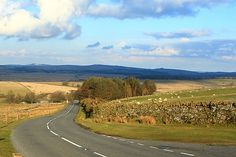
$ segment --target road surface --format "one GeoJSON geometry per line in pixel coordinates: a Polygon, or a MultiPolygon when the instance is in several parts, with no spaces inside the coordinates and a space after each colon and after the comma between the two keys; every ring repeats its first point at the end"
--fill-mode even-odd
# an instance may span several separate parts
{"type": "Polygon", "coordinates": [[[79,105],[72,104],[66,108],[66,110],[54,116],[50,116],[27,121],[18,126],[12,133],[12,141],[17,151],[21,153],[25,157],[189,157],[193,156],[200,157],[231,157],[236,156],[236,147],[211,146],[196,144],[190,144],[169,142],[153,141],[147,141],[127,139],[97,134],[80,127],[73,121],[79,109],[79,105]]]}

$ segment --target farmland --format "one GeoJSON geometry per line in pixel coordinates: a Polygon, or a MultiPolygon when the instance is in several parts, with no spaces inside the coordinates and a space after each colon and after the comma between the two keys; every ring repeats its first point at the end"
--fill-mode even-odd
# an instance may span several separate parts
{"type": "Polygon", "coordinates": [[[26,105],[10,104],[12,105],[6,104],[1,104],[0,107],[0,156],[9,157],[11,157],[13,152],[14,152],[14,149],[10,141],[10,138],[11,130],[18,124],[23,120],[41,116],[49,115],[59,111],[60,110],[62,110],[65,106],[65,104],[56,104],[52,105],[46,104],[30,105],[26,105]]]}
{"type": "Polygon", "coordinates": [[[0,82],[0,94],[5,95],[10,91],[13,91],[17,94],[27,94],[25,93],[29,92],[31,91],[17,82],[0,82]]]}
{"type": "Polygon", "coordinates": [[[74,85],[76,86],[77,84],[76,82],[72,83],[73,82],[69,83],[70,86],[62,86],[62,82],[22,82],[16,82],[4,81],[0,81],[0,104],[5,102],[5,97],[9,92],[13,92],[15,95],[19,95],[23,96],[27,94],[32,92],[38,95],[39,94],[49,94],[58,91],[63,91],[61,92],[67,93],[73,90],[76,90],[77,88],[78,87],[72,87],[73,84],[74,85]]]}
{"type": "Polygon", "coordinates": [[[74,87],[70,87],[57,85],[47,84],[38,83],[26,82],[22,82],[18,83],[20,84],[28,89],[33,92],[37,94],[48,93],[52,93],[57,91],[61,91],[66,93],[71,91],[72,90],[76,90],[76,88],[74,87]]]}

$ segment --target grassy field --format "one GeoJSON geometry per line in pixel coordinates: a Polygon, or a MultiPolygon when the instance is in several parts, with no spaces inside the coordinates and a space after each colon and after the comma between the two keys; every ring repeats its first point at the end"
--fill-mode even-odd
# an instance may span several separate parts
{"type": "Polygon", "coordinates": [[[12,105],[5,104],[1,104],[0,107],[0,157],[12,157],[12,153],[15,151],[11,143],[10,137],[11,131],[14,127],[24,120],[29,119],[36,117],[52,114],[61,110],[65,107],[65,104],[58,104],[50,105],[46,104],[36,105],[16,105],[10,104],[12,105]]]}
{"type": "MultiPolygon", "coordinates": [[[[154,125],[149,125],[141,124],[133,122],[127,123],[106,122],[102,121],[103,122],[96,123],[94,119],[85,119],[84,113],[80,112],[76,119],[76,122],[96,132],[102,133],[110,135],[119,136],[135,139],[155,140],[174,141],[187,142],[198,143],[215,144],[232,145],[236,145],[236,126],[232,125],[202,125],[180,124],[164,124],[158,123],[154,125]]],[[[112,101],[98,105],[104,106],[106,109],[110,109],[105,106],[116,105],[123,105],[128,107],[129,105],[138,104],[140,105],[155,102],[156,105],[162,105],[166,101],[171,103],[181,102],[179,103],[192,102],[225,101],[236,102],[236,79],[219,79],[215,80],[208,80],[194,81],[194,85],[198,84],[200,86],[192,86],[193,81],[187,82],[188,85],[180,90],[175,89],[182,81],[173,81],[161,82],[161,84],[166,84],[169,90],[161,90],[153,95],[136,97],[128,98],[117,100],[112,101]],[[176,86],[171,86],[171,84],[179,84],[176,86]]]]}
{"type": "Polygon", "coordinates": [[[81,125],[92,130],[92,131],[109,135],[117,136],[134,139],[151,140],[175,141],[181,142],[200,143],[208,144],[227,145],[236,145],[236,126],[231,125],[227,126],[223,126],[217,125],[205,126],[183,125],[184,124],[178,125],[166,125],[162,124],[154,125],[147,125],[135,123],[124,124],[112,122],[108,122],[96,123],[91,119],[85,119],[84,113],[80,112],[76,118],[76,122],[81,125]]]}
{"type": "MultiPolygon", "coordinates": [[[[63,83],[64,82],[36,82],[34,83],[46,84],[51,85],[64,86],[63,83]]],[[[81,86],[82,84],[82,82],[66,82],[68,83],[67,86],[72,87],[78,87],[78,85],[81,86]]]]}
{"type": "Polygon", "coordinates": [[[187,90],[192,90],[208,88],[221,88],[219,87],[229,88],[236,87],[236,79],[210,79],[208,80],[197,80],[193,81],[185,80],[157,80],[156,87],[157,85],[157,92],[171,92],[187,90]]]}
{"type": "Polygon", "coordinates": [[[70,92],[71,90],[75,90],[78,88],[65,86],[57,85],[52,85],[39,83],[27,82],[20,82],[20,84],[28,89],[33,92],[37,94],[48,93],[52,93],[57,91],[61,91],[67,93],[65,92],[70,92]]]}
{"type": "Polygon", "coordinates": [[[0,94],[6,95],[9,91],[13,91],[14,93],[23,95],[27,93],[28,92],[30,92],[30,90],[20,84],[16,82],[7,82],[3,81],[5,82],[0,82],[0,94]]]}
{"type": "MultiPolygon", "coordinates": [[[[120,102],[130,103],[135,101],[140,103],[149,101],[154,100],[156,100],[159,104],[159,99],[163,100],[165,99],[169,102],[174,102],[178,101],[178,102],[205,101],[236,101],[236,87],[228,88],[223,87],[219,88],[212,88],[214,89],[208,88],[193,90],[188,90],[171,92],[159,93],[153,94],[155,95],[143,96],[135,97],[122,99],[118,101],[120,102]]],[[[115,101],[111,102],[107,102],[110,103],[116,103],[117,101],[116,99],[115,101]]]]}

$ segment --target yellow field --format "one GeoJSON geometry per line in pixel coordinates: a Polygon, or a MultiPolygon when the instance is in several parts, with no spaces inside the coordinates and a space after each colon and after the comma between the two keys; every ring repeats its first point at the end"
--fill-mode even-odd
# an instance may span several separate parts
{"type": "Polygon", "coordinates": [[[23,119],[35,117],[39,116],[48,115],[56,112],[64,108],[65,104],[39,104],[35,105],[25,104],[4,104],[0,105],[0,124],[5,125],[10,123],[16,121],[23,119]]]}
{"type": "Polygon", "coordinates": [[[0,94],[2,94],[6,95],[9,91],[13,91],[14,93],[23,95],[27,93],[28,92],[30,92],[30,90],[16,82],[0,82],[0,94]]]}
{"type": "Polygon", "coordinates": [[[156,83],[157,91],[158,92],[171,92],[176,91],[189,90],[200,89],[206,87],[202,84],[197,82],[191,81],[175,81],[173,82],[164,82],[156,83]]]}
{"type": "MultiPolygon", "coordinates": [[[[63,82],[34,82],[36,83],[45,84],[52,85],[63,86],[63,82]]],[[[68,82],[68,85],[67,86],[72,87],[76,87],[79,86],[77,85],[82,86],[82,83],[84,82],[68,82]]]]}
{"type": "Polygon", "coordinates": [[[48,93],[52,93],[56,91],[61,91],[66,93],[72,91],[72,90],[76,90],[78,88],[72,87],[62,86],[56,85],[52,85],[39,83],[25,82],[21,82],[18,84],[20,84],[31,91],[37,94],[48,93]]]}
{"type": "Polygon", "coordinates": [[[173,92],[187,90],[201,89],[212,88],[229,88],[236,87],[236,79],[210,79],[208,80],[198,80],[194,81],[182,80],[169,80],[163,81],[165,80],[157,81],[156,85],[157,87],[157,92],[173,92]]]}

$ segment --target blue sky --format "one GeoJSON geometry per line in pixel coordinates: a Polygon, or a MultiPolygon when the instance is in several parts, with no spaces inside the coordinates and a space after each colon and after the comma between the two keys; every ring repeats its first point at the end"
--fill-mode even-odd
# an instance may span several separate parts
{"type": "Polygon", "coordinates": [[[76,64],[80,65],[97,64],[119,65],[136,67],[153,68],[174,68],[201,71],[236,71],[236,2],[233,0],[207,0],[205,1],[195,0],[108,0],[12,0],[0,0],[0,64],[29,64],[33,63],[42,64],[76,64]]]}

